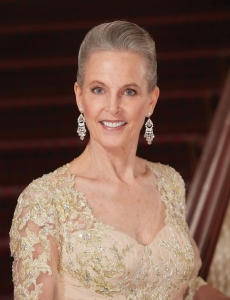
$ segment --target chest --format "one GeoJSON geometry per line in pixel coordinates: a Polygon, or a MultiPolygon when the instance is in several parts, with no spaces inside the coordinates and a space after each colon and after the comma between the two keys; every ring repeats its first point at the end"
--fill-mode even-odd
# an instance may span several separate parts
{"type": "Polygon", "coordinates": [[[103,297],[115,297],[123,299],[138,299],[142,300],[151,299],[173,299],[181,299],[194,266],[194,251],[185,230],[186,226],[184,218],[184,211],[179,188],[175,183],[159,173],[157,182],[161,195],[156,187],[148,189],[132,189],[132,193],[104,183],[105,189],[101,189],[100,185],[92,183],[85,185],[76,180],[77,184],[73,190],[73,198],[70,197],[70,203],[73,199],[73,212],[67,222],[62,224],[61,230],[62,234],[61,253],[59,264],[59,273],[65,274],[67,278],[72,280],[73,284],[87,288],[92,294],[92,299],[96,299],[96,295],[103,297]],[[151,220],[149,226],[156,225],[160,206],[166,215],[164,227],[157,231],[157,235],[149,242],[141,241],[131,237],[126,230],[126,226],[132,232],[138,233],[138,224],[141,224],[141,235],[147,228],[144,218],[151,220]],[[144,217],[139,223],[137,221],[136,210],[144,217]],[[125,230],[121,230],[112,224],[121,224],[125,230]],[[75,213],[75,207],[79,209],[75,213]]]}
{"type": "Polygon", "coordinates": [[[82,181],[81,187],[87,200],[88,205],[92,208],[93,215],[102,222],[107,225],[109,225],[136,238],[141,244],[146,245],[150,244],[151,242],[164,225],[165,215],[165,205],[161,199],[161,195],[156,186],[156,185],[143,186],[143,187],[137,185],[132,187],[114,185],[112,184],[101,184],[99,182],[88,185],[82,181]]]}
{"type": "Polygon", "coordinates": [[[146,247],[140,244],[125,234],[105,226],[100,222],[95,221],[95,230],[89,229],[78,231],[67,235],[62,250],[62,258],[60,261],[59,272],[63,273],[77,281],[83,287],[91,289],[92,296],[94,296],[94,291],[98,294],[109,297],[123,295],[127,299],[170,299],[170,295],[181,294],[193,269],[193,251],[187,238],[182,235],[174,225],[167,224],[150,245],[146,247]]]}

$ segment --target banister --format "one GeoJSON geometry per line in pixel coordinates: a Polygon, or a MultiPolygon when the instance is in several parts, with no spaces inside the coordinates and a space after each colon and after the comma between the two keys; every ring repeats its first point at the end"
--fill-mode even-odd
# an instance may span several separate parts
{"type": "Polygon", "coordinates": [[[229,70],[221,97],[207,136],[205,144],[193,179],[191,183],[187,199],[187,221],[192,235],[196,242],[200,252],[203,265],[200,271],[200,276],[206,279],[212,258],[218,238],[227,206],[230,198],[230,72],[229,70]]]}

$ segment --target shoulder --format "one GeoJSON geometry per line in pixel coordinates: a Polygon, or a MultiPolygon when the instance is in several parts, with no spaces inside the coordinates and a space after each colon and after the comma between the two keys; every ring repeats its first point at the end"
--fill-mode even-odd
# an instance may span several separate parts
{"type": "Polygon", "coordinates": [[[164,182],[169,185],[172,185],[179,189],[184,191],[185,193],[185,184],[183,179],[179,172],[176,171],[173,167],[159,163],[155,163],[148,161],[147,162],[147,163],[155,174],[156,174],[156,176],[160,178],[162,183],[164,182]]]}
{"type": "Polygon", "coordinates": [[[31,182],[24,190],[21,195],[26,196],[30,196],[34,194],[36,192],[46,192],[44,193],[52,192],[52,191],[55,186],[58,187],[61,183],[60,177],[61,178],[62,176],[62,180],[63,180],[65,172],[67,169],[69,165],[70,164],[67,164],[47,174],[44,174],[43,176],[36,179],[31,182]]]}
{"type": "Polygon", "coordinates": [[[47,223],[54,223],[57,213],[57,208],[56,210],[57,202],[55,200],[62,191],[63,187],[67,185],[68,180],[70,181],[72,180],[63,175],[68,167],[68,164],[52,172],[32,181],[24,190],[19,196],[15,210],[12,224],[12,228],[16,227],[23,228],[26,224],[28,220],[32,221],[39,226],[43,226],[47,223]]]}
{"type": "Polygon", "coordinates": [[[32,208],[36,211],[39,211],[39,205],[42,204],[48,203],[49,201],[48,199],[59,189],[61,188],[66,180],[66,176],[62,176],[65,172],[68,167],[68,163],[67,165],[63,166],[48,174],[43,175],[43,176],[32,181],[24,190],[20,195],[18,199],[18,205],[23,207],[28,206],[35,206],[32,208]]]}
{"type": "Polygon", "coordinates": [[[66,165],[31,182],[20,195],[18,199],[13,218],[10,233],[11,243],[10,241],[11,252],[14,253],[17,247],[17,245],[20,239],[20,232],[25,230],[28,226],[33,227],[38,231],[43,228],[52,235],[55,235],[58,241],[57,229],[61,220],[66,218],[64,213],[64,209],[60,204],[59,197],[61,200],[61,194],[63,194],[63,186],[66,186],[68,181],[71,182],[71,178],[63,176],[69,165],[66,165]]]}
{"type": "Polygon", "coordinates": [[[185,217],[186,211],[185,190],[185,186],[184,181],[179,173],[173,168],[169,166],[158,163],[147,162],[149,166],[156,176],[156,183],[160,192],[162,196],[162,200],[164,201],[167,208],[167,212],[169,219],[173,219],[176,223],[180,223],[183,228],[186,228],[186,224],[185,217]]]}

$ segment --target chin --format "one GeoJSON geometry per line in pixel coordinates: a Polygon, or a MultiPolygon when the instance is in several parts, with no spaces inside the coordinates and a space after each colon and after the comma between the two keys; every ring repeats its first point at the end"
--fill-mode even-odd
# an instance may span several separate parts
{"type": "Polygon", "coordinates": [[[103,146],[103,147],[111,150],[115,149],[126,148],[128,145],[129,144],[128,139],[120,139],[108,138],[106,139],[102,139],[104,140],[99,143],[103,146]]]}

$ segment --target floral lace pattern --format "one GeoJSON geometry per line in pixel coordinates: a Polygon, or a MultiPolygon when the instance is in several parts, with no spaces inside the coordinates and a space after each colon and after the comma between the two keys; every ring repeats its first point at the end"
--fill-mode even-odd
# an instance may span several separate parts
{"type": "MultiPolygon", "coordinates": [[[[166,214],[165,225],[150,245],[144,246],[121,232],[116,231],[114,227],[104,224],[94,216],[84,195],[74,188],[75,177],[69,173],[65,174],[69,164],[32,182],[19,197],[14,216],[10,233],[11,240],[10,244],[11,253],[14,258],[13,270],[14,292],[15,299],[39,299],[39,295],[44,295],[44,281],[41,280],[42,276],[53,277],[51,248],[55,244],[58,253],[57,272],[62,276],[74,279],[80,287],[92,290],[93,295],[99,295],[104,297],[117,298],[121,295],[130,300],[171,299],[179,292],[183,293],[191,280],[190,278],[194,268],[194,251],[187,234],[187,224],[185,220],[185,194],[184,183],[180,175],[172,167],[146,162],[157,178],[156,184],[161,194],[161,198],[166,206],[166,214]]],[[[192,286],[188,295],[193,295],[192,286]]]]}

